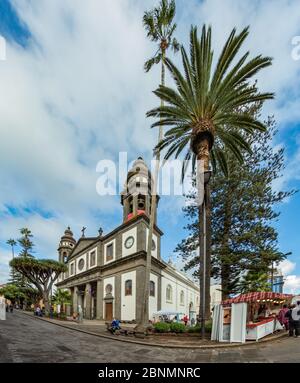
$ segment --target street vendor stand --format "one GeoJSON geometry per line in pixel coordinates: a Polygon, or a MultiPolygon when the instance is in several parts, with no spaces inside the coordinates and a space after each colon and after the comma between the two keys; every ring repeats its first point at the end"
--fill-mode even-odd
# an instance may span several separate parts
{"type": "Polygon", "coordinates": [[[236,297],[224,301],[214,309],[213,322],[212,340],[236,342],[245,342],[245,340],[258,340],[263,337],[283,329],[277,318],[278,313],[284,303],[290,303],[293,295],[270,292],[251,292],[253,293],[242,294],[236,297]]]}

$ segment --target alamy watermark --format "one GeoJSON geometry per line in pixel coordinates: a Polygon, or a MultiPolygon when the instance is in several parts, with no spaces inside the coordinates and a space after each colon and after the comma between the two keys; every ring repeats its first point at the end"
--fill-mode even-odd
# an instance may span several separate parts
{"type": "MultiPolygon", "coordinates": [[[[156,190],[159,195],[168,196],[182,196],[190,192],[193,187],[197,189],[195,204],[201,205],[203,201],[204,191],[204,166],[203,161],[196,161],[195,168],[197,173],[192,176],[192,172],[193,168],[192,161],[182,161],[178,159],[165,161],[161,161],[158,165],[154,158],[150,165],[149,170],[152,176],[152,194],[156,190]],[[156,166],[159,166],[159,174],[156,187],[153,187],[153,178],[156,166]],[[182,167],[184,166],[186,175],[182,181],[182,167]]],[[[100,174],[96,182],[96,191],[101,196],[105,196],[109,195],[114,196],[119,195],[125,191],[131,194],[140,194],[144,195],[149,193],[149,176],[148,169],[141,165],[135,160],[128,164],[128,159],[127,152],[120,152],[119,157],[117,162],[107,159],[100,160],[97,164],[96,168],[96,172],[100,174]],[[130,170],[132,171],[131,176],[127,177],[130,170]]]]}
{"type": "Polygon", "coordinates": [[[291,41],[291,44],[294,45],[294,48],[292,49],[291,56],[293,60],[298,61],[300,60],[300,36],[294,36],[291,41]]]}
{"type": "Polygon", "coordinates": [[[6,60],[6,41],[4,37],[0,35],[0,61],[2,61],[6,60]]]}

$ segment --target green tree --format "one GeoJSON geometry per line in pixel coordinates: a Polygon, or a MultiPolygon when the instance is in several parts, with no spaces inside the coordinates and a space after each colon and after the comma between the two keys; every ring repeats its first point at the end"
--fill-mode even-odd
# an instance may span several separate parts
{"type": "MultiPolygon", "coordinates": [[[[256,132],[249,140],[252,147],[253,154],[244,154],[244,164],[239,163],[229,150],[225,151],[229,172],[226,177],[222,172],[217,172],[212,179],[212,276],[221,281],[222,287],[222,299],[228,298],[229,294],[245,292],[255,288],[268,290],[268,279],[270,279],[270,267],[277,264],[289,254],[278,250],[278,234],[274,226],[280,215],[277,205],[294,194],[295,190],[287,191],[275,191],[272,187],[275,181],[279,179],[284,171],[284,148],[274,150],[272,143],[276,135],[276,125],[273,118],[269,118],[266,124],[267,128],[266,132],[256,132]],[[252,283],[257,280],[256,284],[252,283]]],[[[194,269],[199,264],[199,257],[195,252],[198,246],[198,218],[196,205],[192,203],[188,203],[183,212],[189,220],[187,228],[189,235],[177,246],[176,251],[182,256],[186,263],[185,270],[194,269]]],[[[187,201],[194,201],[197,193],[194,189],[187,197],[187,201]]],[[[259,114],[260,107],[253,112],[259,114]]]]}
{"type": "Polygon", "coordinates": [[[69,304],[71,301],[71,295],[69,291],[67,290],[57,289],[55,293],[53,298],[53,302],[56,304],[59,304],[61,307],[61,312],[64,313],[65,311],[64,309],[66,304],[69,304]]]}
{"type": "Polygon", "coordinates": [[[49,302],[49,296],[51,292],[53,284],[61,273],[67,271],[67,268],[65,264],[53,260],[41,259],[36,259],[32,257],[18,257],[11,261],[10,264],[16,271],[20,273],[33,285],[37,288],[42,297],[45,308],[46,314],[49,314],[50,305],[49,302]]]}
{"type": "Polygon", "coordinates": [[[33,255],[31,253],[34,245],[31,239],[33,236],[31,232],[28,228],[21,228],[20,230],[21,236],[22,234],[21,238],[18,239],[18,242],[22,250],[21,251],[19,254],[20,257],[33,257],[33,255]]]}
{"type": "MultiPolygon", "coordinates": [[[[173,22],[175,16],[176,8],[174,0],[161,0],[159,6],[151,10],[144,13],[143,24],[147,32],[147,37],[159,45],[155,55],[146,62],[144,68],[147,73],[150,70],[154,64],[158,64],[161,63],[161,85],[165,85],[165,62],[167,50],[170,48],[175,52],[179,50],[179,45],[177,41],[173,36],[177,24],[173,22]]],[[[155,154],[156,163],[153,178],[153,183],[151,193],[151,205],[149,229],[148,234],[147,257],[144,286],[144,303],[140,322],[137,327],[143,332],[149,324],[149,289],[151,265],[152,243],[153,231],[155,220],[155,214],[157,203],[157,183],[160,161],[160,154],[157,150],[155,154]]],[[[163,139],[163,129],[160,125],[158,137],[158,143],[163,139]]],[[[164,105],[163,100],[161,100],[161,105],[164,105]]]]}
{"type": "MultiPolygon", "coordinates": [[[[210,219],[210,191],[208,185],[205,181],[205,175],[209,174],[211,164],[214,170],[218,167],[227,175],[228,169],[223,149],[227,148],[241,163],[243,159],[242,150],[252,151],[242,132],[252,134],[257,130],[261,131],[265,130],[264,124],[254,117],[242,111],[244,107],[256,102],[261,102],[273,98],[273,93],[260,93],[255,85],[249,83],[260,70],[271,65],[271,58],[258,56],[248,60],[249,52],[238,58],[238,53],[248,35],[248,27],[239,34],[233,29],[226,42],[214,70],[212,65],[213,53],[211,42],[211,29],[203,25],[201,39],[198,39],[196,26],[191,28],[190,37],[190,59],[183,46],[181,50],[183,73],[166,57],[165,61],[166,65],[174,80],[176,85],[175,89],[162,85],[153,93],[166,103],[149,111],[146,116],[160,118],[152,126],[167,126],[171,128],[165,133],[165,137],[158,145],[159,151],[168,148],[164,158],[168,159],[174,154],[176,158],[185,150],[184,160],[192,159],[193,169],[197,169],[199,232],[200,281],[202,294],[205,294],[205,311],[201,305],[202,330],[205,325],[205,317],[209,317],[210,309],[210,262],[211,242],[210,219]],[[206,245],[204,241],[204,225],[202,217],[206,213],[206,245]]],[[[187,170],[184,162],[183,173],[187,170]]]]}
{"type": "Polygon", "coordinates": [[[8,239],[6,243],[11,246],[12,252],[12,258],[14,258],[14,248],[17,244],[17,242],[13,239],[8,239]]]}
{"type": "Polygon", "coordinates": [[[11,284],[7,284],[7,285],[0,289],[0,295],[3,295],[6,299],[10,300],[14,305],[17,301],[19,302],[26,297],[23,291],[17,286],[11,284]]]}
{"type": "MultiPolygon", "coordinates": [[[[34,257],[31,253],[34,246],[34,245],[31,238],[33,237],[33,236],[31,232],[28,228],[21,228],[20,230],[21,236],[17,241],[19,245],[21,248],[21,250],[18,256],[21,257],[34,257]]],[[[24,276],[12,269],[10,279],[10,283],[11,283],[21,288],[30,287],[30,285],[24,276]]],[[[15,242],[14,247],[16,244],[15,242]]]]}
{"type": "Polygon", "coordinates": [[[241,293],[258,292],[266,291],[270,291],[272,290],[270,280],[269,282],[269,277],[268,273],[264,273],[264,272],[259,271],[257,272],[249,272],[243,277],[239,283],[239,289],[241,293]]]}
{"type": "MultiPolygon", "coordinates": [[[[14,248],[17,244],[17,242],[13,239],[12,238],[8,240],[7,239],[6,243],[11,246],[12,254],[12,259],[14,259],[14,248]]],[[[15,271],[11,270],[11,278],[12,284],[15,280],[15,277],[14,272],[15,271]]]]}

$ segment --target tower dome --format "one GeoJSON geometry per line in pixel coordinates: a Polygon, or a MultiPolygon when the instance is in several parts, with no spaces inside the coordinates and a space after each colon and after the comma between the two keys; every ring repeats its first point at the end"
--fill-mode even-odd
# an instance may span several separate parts
{"type": "Polygon", "coordinates": [[[68,257],[72,251],[76,244],[76,241],[73,236],[73,232],[71,230],[69,226],[68,226],[64,233],[65,234],[61,237],[58,249],[59,255],[59,261],[62,262],[66,262],[68,257]]]}
{"type": "MultiPolygon", "coordinates": [[[[138,215],[143,214],[149,217],[151,210],[151,191],[153,188],[153,181],[151,173],[147,165],[142,157],[138,157],[134,162],[131,169],[128,172],[125,184],[124,189],[121,194],[121,203],[123,206],[123,221],[125,222],[133,218],[138,215]]],[[[157,195],[157,199],[159,198],[157,195]]]]}

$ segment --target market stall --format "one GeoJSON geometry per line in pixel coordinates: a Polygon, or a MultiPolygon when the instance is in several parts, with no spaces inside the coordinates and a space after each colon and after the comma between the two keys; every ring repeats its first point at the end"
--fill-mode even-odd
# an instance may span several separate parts
{"type": "Polygon", "coordinates": [[[236,297],[223,301],[221,304],[214,307],[213,318],[212,340],[236,342],[244,342],[247,340],[257,340],[283,328],[277,318],[279,312],[284,304],[290,304],[293,295],[269,292],[253,292],[246,294],[242,294],[236,297]]]}
{"type": "Polygon", "coordinates": [[[283,304],[287,304],[291,302],[292,298],[292,295],[272,292],[250,292],[252,293],[242,294],[234,298],[221,302],[224,307],[239,303],[247,303],[246,339],[247,340],[258,340],[283,328],[277,318],[279,312],[283,304]]]}

